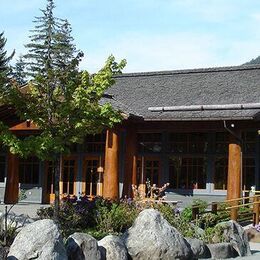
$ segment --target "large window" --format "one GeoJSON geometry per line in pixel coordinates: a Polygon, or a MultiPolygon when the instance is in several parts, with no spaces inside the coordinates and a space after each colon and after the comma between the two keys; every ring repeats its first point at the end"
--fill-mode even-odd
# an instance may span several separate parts
{"type": "Polygon", "coordinates": [[[101,177],[101,173],[98,173],[98,168],[102,166],[100,165],[99,161],[101,161],[97,158],[98,159],[88,159],[85,161],[84,176],[85,187],[83,189],[85,188],[85,194],[88,195],[98,195],[98,184],[101,180],[98,179],[101,177]]]}
{"type": "Polygon", "coordinates": [[[87,135],[87,136],[83,145],[83,150],[84,152],[93,153],[97,153],[104,152],[105,148],[106,135],[103,133],[101,134],[91,135],[87,135]]]}
{"type": "Polygon", "coordinates": [[[226,157],[217,157],[215,160],[215,165],[214,182],[214,189],[221,190],[226,190],[227,188],[227,182],[228,164],[228,158],[226,157]]]}
{"type": "MultiPolygon", "coordinates": [[[[214,183],[214,188],[218,190],[227,190],[228,162],[228,155],[229,133],[224,132],[222,133],[216,133],[216,144],[215,148],[216,154],[215,162],[214,183]]],[[[242,165],[242,188],[248,190],[250,189],[252,185],[255,185],[255,159],[253,156],[256,150],[256,132],[242,132],[243,146],[243,151],[242,156],[243,160],[242,165]]]]}
{"type": "Polygon", "coordinates": [[[206,171],[207,167],[206,166],[206,162],[205,158],[187,157],[171,157],[169,163],[170,186],[171,188],[178,189],[205,189],[206,187],[206,171]]]}
{"type": "Polygon", "coordinates": [[[207,139],[207,135],[203,133],[171,133],[169,136],[169,140],[168,151],[174,153],[206,153],[207,151],[208,146],[207,139]]]}
{"type": "Polygon", "coordinates": [[[140,184],[141,184],[142,180],[144,183],[145,184],[147,180],[149,180],[151,185],[156,184],[154,185],[159,185],[160,166],[160,160],[155,158],[146,158],[143,160],[138,160],[137,163],[137,183],[140,184]],[[144,173],[142,173],[142,165],[144,162],[144,173]],[[142,174],[144,174],[143,178],[142,179],[142,174]]]}
{"type": "Polygon", "coordinates": [[[73,159],[65,159],[63,163],[63,173],[62,177],[63,187],[62,193],[65,194],[75,194],[74,186],[76,174],[76,161],[73,159]]]}
{"type": "Polygon", "coordinates": [[[227,132],[217,132],[216,135],[215,148],[215,152],[219,154],[227,154],[228,152],[229,135],[227,132]]]}
{"type": "Polygon", "coordinates": [[[255,184],[255,159],[253,158],[243,158],[243,179],[242,181],[243,185],[243,189],[246,190],[250,190],[252,185],[253,187],[255,184]]]}
{"type": "Polygon", "coordinates": [[[31,157],[27,159],[20,159],[19,162],[19,182],[23,184],[39,184],[39,159],[36,157],[31,157]]]}
{"type": "Polygon", "coordinates": [[[251,154],[255,153],[256,149],[256,132],[245,132],[242,134],[243,142],[244,140],[243,147],[243,152],[246,154],[251,154]]]}
{"type": "Polygon", "coordinates": [[[140,133],[137,135],[138,145],[138,151],[141,152],[154,153],[158,153],[162,151],[162,134],[160,133],[140,133]]]}

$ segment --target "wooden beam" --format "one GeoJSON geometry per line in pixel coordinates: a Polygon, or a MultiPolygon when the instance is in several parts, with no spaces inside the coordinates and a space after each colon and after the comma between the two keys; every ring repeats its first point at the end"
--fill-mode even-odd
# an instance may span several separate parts
{"type": "Polygon", "coordinates": [[[105,160],[104,182],[103,183],[103,197],[109,199],[118,199],[119,197],[119,173],[118,169],[119,159],[119,135],[118,131],[113,129],[108,129],[106,135],[105,160]]]}
{"type": "Polygon", "coordinates": [[[7,163],[7,176],[4,201],[7,204],[14,204],[18,202],[19,188],[19,170],[18,172],[19,166],[19,159],[16,155],[9,153],[8,152],[7,163]]]}
{"type": "Polygon", "coordinates": [[[128,129],[127,127],[126,140],[126,148],[125,161],[124,182],[123,194],[128,197],[132,197],[132,184],[136,185],[137,183],[137,175],[136,177],[137,171],[137,167],[136,162],[137,158],[137,139],[136,132],[135,128],[131,127],[129,127],[128,129]]]}
{"type": "MultiPolygon", "coordinates": [[[[230,134],[229,150],[228,157],[228,171],[227,196],[227,200],[231,200],[233,199],[240,198],[242,190],[241,189],[241,171],[242,161],[241,144],[239,140],[237,138],[230,134]]],[[[231,219],[236,220],[237,220],[237,217],[238,213],[237,209],[233,209],[235,210],[231,210],[231,219]]],[[[231,206],[234,206],[238,204],[238,201],[231,202],[231,206]]],[[[237,131],[236,134],[237,136],[241,137],[241,133],[237,131]]]]}

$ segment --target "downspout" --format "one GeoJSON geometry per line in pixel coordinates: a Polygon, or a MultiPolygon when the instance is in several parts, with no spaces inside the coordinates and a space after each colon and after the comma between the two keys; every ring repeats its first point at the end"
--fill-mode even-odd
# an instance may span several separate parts
{"type": "MultiPolygon", "coordinates": [[[[233,131],[229,128],[227,127],[226,122],[224,119],[223,124],[224,128],[233,136],[240,142],[241,146],[241,168],[240,170],[241,174],[240,179],[241,177],[241,185],[240,189],[242,193],[243,190],[243,184],[242,186],[243,176],[242,172],[243,168],[243,139],[240,137],[233,131]]],[[[241,195],[244,195],[242,194],[239,195],[242,197],[241,195]]]]}

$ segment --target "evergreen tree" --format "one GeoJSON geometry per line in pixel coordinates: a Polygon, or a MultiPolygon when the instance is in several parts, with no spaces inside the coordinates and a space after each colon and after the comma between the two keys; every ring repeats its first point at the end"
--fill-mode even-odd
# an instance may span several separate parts
{"type": "Polygon", "coordinates": [[[40,73],[42,75],[47,75],[49,70],[61,72],[63,70],[76,70],[78,63],[78,61],[82,55],[82,53],[77,52],[71,34],[71,27],[67,20],[65,20],[55,17],[53,13],[55,7],[54,0],[47,0],[47,5],[45,10],[41,10],[42,16],[35,18],[34,23],[36,24],[34,29],[30,31],[33,33],[30,37],[31,43],[24,45],[28,50],[28,54],[24,55],[27,74],[30,76],[35,76],[40,73]]]}
{"type": "Polygon", "coordinates": [[[0,84],[4,84],[6,82],[8,73],[10,68],[8,67],[8,63],[12,58],[14,55],[14,50],[13,52],[8,58],[7,53],[7,52],[5,49],[6,41],[7,41],[5,37],[4,36],[4,32],[0,33],[0,84]]]}
{"type": "Polygon", "coordinates": [[[3,104],[12,105],[21,120],[29,120],[38,126],[40,130],[37,135],[31,135],[22,139],[16,136],[9,129],[3,122],[0,122],[0,142],[9,147],[11,153],[17,154],[22,157],[26,157],[33,154],[44,160],[52,160],[55,171],[55,218],[58,219],[59,199],[59,179],[61,175],[60,161],[63,155],[69,153],[71,145],[74,143],[82,142],[86,135],[100,132],[106,127],[111,127],[120,122],[122,118],[120,113],[112,108],[111,103],[101,104],[99,102],[107,88],[109,88],[114,82],[113,75],[121,72],[126,63],[125,60],[119,63],[115,62],[114,56],[110,56],[105,65],[99,72],[91,76],[87,71],[79,72],[78,67],[82,54],[76,51],[74,44],[72,43],[71,28],[68,22],[54,17],[53,13],[54,5],[54,0],[47,0],[47,6],[45,10],[42,10],[43,16],[35,18],[37,25],[33,31],[35,34],[31,36],[31,43],[26,46],[30,51],[24,56],[26,60],[25,65],[31,78],[26,93],[22,93],[17,86],[19,84],[13,84],[7,89],[0,88],[0,99],[3,104]]]}
{"type": "Polygon", "coordinates": [[[15,80],[16,80],[19,85],[24,85],[26,83],[26,79],[25,66],[24,59],[22,55],[18,57],[20,58],[16,61],[16,63],[14,67],[12,67],[12,75],[15,80]]]}

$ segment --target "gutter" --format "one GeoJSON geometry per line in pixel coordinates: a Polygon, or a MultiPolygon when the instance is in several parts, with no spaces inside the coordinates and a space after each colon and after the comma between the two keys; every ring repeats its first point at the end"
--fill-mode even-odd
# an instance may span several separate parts
{"type": "Polygon", "coordinates": [[[243,110],[256,109],[260,109],[260,103],[247,103],[243,104],[233,104],[213,105],[200,105],[180,106],[173,106],[153,107],[149,107],[148,110],[152,112],[159,112],[178,111],[203,111],[222,110],[243,110]]]}

